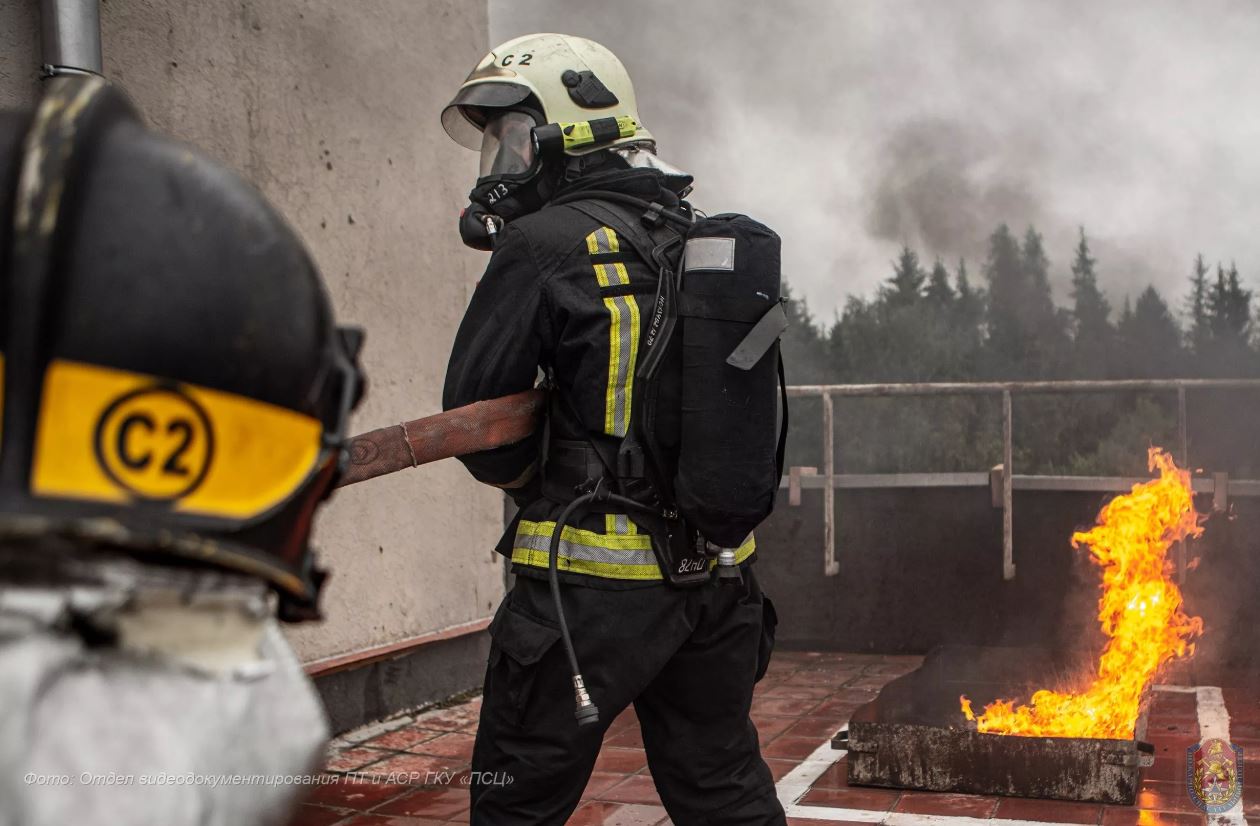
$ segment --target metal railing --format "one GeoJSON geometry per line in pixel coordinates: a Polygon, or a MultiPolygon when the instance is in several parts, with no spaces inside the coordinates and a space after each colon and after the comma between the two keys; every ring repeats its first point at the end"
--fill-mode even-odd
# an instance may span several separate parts
{"type": "MultiPolygon", "coordinates": [[[[1177,392],[1178,462],[1184,467],[1189,467],[1186,401],[1187,390],[1260,390],[1260,379],[1144,379],[1140,380],[1085,380],[986,382],[899,383],[832,385],[792,385],[787,388],[789,398],[816,397],[822,398],[823,462],[822,478],[817,478],[817,468],[792,467],[780,485],[789,489],[789,505],[800,505],[800,488],[824,488],[824,574],[831,577],[839,573],[835,542],[835,490],[839,488],[991,485],[995,505],[1003,509],[1003,578],[1010,581],[1015,575],[1013,539],[1013,493],[1015,488],[1047,490],[1125,490],[1140,480],[1117,477],[1014,476],[1013,467],[1012,397],[1017,394],[1148,392],[1177,392]],[[958,396],[967,395],[1000,395],[1002,400],[1003,432],[1003,464],[987,473],[870,474],[838,476],[835,472],[834,423],[833,397],[958,396]]],[[[1223,508],[1227,496],[1260,496],[1260,481],[1231,481],[1223,474],[1215,474],[1213,479],[1194,479],[1194,491],[1214,495],[1214,506],[1223,508]]],[[[1184,579],[1185,553],[1181,545],[1177,561],[1180,576],[1184,579]]]]}

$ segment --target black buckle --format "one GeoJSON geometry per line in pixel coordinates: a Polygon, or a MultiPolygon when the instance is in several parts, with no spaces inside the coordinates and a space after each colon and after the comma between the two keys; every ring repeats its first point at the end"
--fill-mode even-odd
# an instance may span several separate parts
{"type": "Polygon", "coordinates": [[[607,501],[612,492],[606,477],[601,476],[593,479],[588,479],[575,487],[575,492],[580,496],[591,494],[594,502],[603,502],[607,501]]]}
{"type": "Polygon", "coordinates": [[[663,224],[665,219],[663,213],[665,208],[661,203],[653,202],[649,206],[641,218],[644,225],[652,229],[658,228],[663,224]]]}

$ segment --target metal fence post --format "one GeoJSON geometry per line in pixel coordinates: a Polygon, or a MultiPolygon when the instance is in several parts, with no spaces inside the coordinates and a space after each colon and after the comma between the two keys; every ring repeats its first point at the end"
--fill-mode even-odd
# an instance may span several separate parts
{"type": "Polygon", "coordinates": [[[1178,416],[1179,462],[1183,468],[1189,469],[1188,450],[1188,431],[1186,401],[1186,388],[1180,384],[1177,388],[1178,404],[1178,416]]]}
{"type": "Polygon", "coordinates": [[[1007,581],[1013,580],[1015,576],[1015,566],[1013,560],[1013,429],[1012,394],[1008,387],[1002,391],[1003,416],[1003,476],[1002,480],[1003,518],[1003,579],[1007,581]]]}
{"type": "MultiPolygon", "coordinates": [[[[1184,385],[1177,385],[1178,418],[1179,461],[1183,469],[1190,470],[1188,455],[1188,431],[1186,401],[1186,389],[1184,385]]],[[[1185,540],[1181,539],[1176,542],[1175,555],[1178,584],[1184,585],[1186,580],[1187,564],[1187,549],[1185,540]]]]}
{"type": "Polygon", "coordinates": [[[826,576],[833,576],[839,573],[840,568],[836,558],[835,535],[835,474],[833,401],[830,393],[824,393],[822,397],[823,405],[823,436],[825,485],[824,490],[824,528],[825,560],[824,572],[826,576]]]}

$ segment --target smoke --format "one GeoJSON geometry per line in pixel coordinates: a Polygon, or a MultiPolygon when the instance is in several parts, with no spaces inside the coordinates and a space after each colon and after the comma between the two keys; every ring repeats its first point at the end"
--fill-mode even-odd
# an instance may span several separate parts
{"type": "Polygon", "coordinates": [[[1034,186],[1020,166],[1005,162],[1006,149],[1001,143],[975,125],[934,118],[906,122],[895,129],[883,146],[867,188],[871,200],[865,226],[872,239],[908,244],[920,250],[956,257],[980,258],[985,254],[984,241],[997,225],[1013,216],[1025,216],[1031,223],[1041,223],[1034,186]]]}
{"type": "Polygon", "coordinates": [[[696,204],[707,211],[746,211],[776,228],[784,238],[785,276],[821,319],[828,320],[850,292],[868,294],[885,278],[900,244],[909,242],[925,259],[966,257],[976,273],[990,232],[1003,220],[1017,231],[1032,223],[1046,236],[1056,294],[1064,300],[1077,227],[1083,225],[1094,241],[1101,279],[1115,306],[1151,282],[1177,307],[1195,254],[1235,261],[1253,286],[1260,280],[1260,236],[1254,232],[1250,189],[1260,177],[1260,154],[1254,147],[1260,112],[1250,104],[1260,69],[1260,8],[1244,0],[1086,2],[874,0],[740,4],[715,0],[594,4],[565,0],[491,0],[492,41],[534,31],[559,31],[595,38],[618,53],[635,79],[642,118],[658,139],[663,157],[697,175],[696,204]]]}

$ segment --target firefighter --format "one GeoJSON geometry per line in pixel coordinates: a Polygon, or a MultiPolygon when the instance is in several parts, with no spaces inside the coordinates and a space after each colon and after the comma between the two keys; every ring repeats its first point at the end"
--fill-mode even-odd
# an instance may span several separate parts
{"type": "MultiPolygon", "coordinates": [[[[621,461],[643,388],[636,385],[636,369],[658,283],[657,272],[614,226],[584,208],[582,192],[621,193],[686,214],[691,178],[656,157],[653,137],[640,125],[632,84],[621,62],[605,47],[584,38],[540,33],[505,42],[479,62],[442,115],[451,138],[481,153],[480,176],[459,221],[461,236],[470,247],[494,250],[453,344],[443,399],[446,409],[527,389],[542,370],[552,391],[546,426],[525,442],[461,458],[478,481],[504,489],[520,509],[497,549],[511,559],[515,582],[490,625],[492,643],[473,761],[472,824],[561,824],[572,814],[587,783],[609,722],[633,703],[656,789],[675,824],[783,824],[784,814],[749,715],[754,683],[765,671],[773,642],[774,614],[750,567],[756,551],[751,537],[732,552],[742,576],[721,580],[706,560],[698,587],[674,587],[664,578],[653,539],[638,512],[604,506],[585,513],[564,528],[554,561],[563,587],[555,598],[547,582],[555,521],[578,490],[612,483],[622,490],[651,488],[641,463],[621,461]],[[583,675],[574,681],[566,662],[556,598],[573,630],[572,645],[583,675]],[[580,720],[573,717],[576,681],[580,720]]],[[[668,370],[659,387],[661,441],[677,446],[679,377],[668,370]]]]}
{"type": "Polygon", "coordinates": [[[276,622],[314,618],[322,576],[307,545],[313,515],[340,472],[346,421],[361,392],[357,331],[335,327],[329,297],[300,240],[256,191],[205,157],[144,127],[123,95],[98,77],[50,79],[35,112],[0,112],[0,348],[3,354],[3,416],[0,434],[0,824],[254,824],[283,822],[294,796],[293,777],[318,769],[328,728],[318,699],[276,622]]]}

